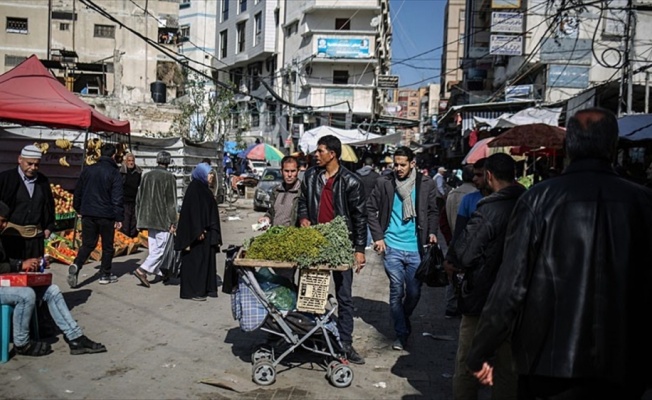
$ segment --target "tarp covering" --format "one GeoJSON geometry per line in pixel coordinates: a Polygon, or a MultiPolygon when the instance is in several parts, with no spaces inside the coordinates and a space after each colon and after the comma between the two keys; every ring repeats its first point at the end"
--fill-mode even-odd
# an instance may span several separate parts
{"type": "Polygon", "coordinates": [[[340,139],[343,144],[350,144],[380,137],[380,135],[364,132],[354,129],[349,130],[336,128],[328,126],[321,126],[307,131],[302,134],[299,140],[299,146],[304,153],[310,153],[316,150],[318,140],[323,136],[332,135],[340,139]]]}
{"type": "Polygon", "coordinates": [[[402,133],[395,133],[393,134],[384,135],[357,142],[348,143],[349,145],[354,146],[359,146],[369,144],[386,144],[395,145],[399,143],[402,139],[402,133]]]}
{"type": "Polygon", "coordinates": [[[652,114],[637,114],[635,115],[628,115],[618,119],[619,133],[620,139],[630,141],[637,141],[652,140],[652,114]]]}
{"type": "Polygon", "coordinates": [[[481,126],[485,125],[490,127],[491,129],[498,128],[510,128],[515,126],[539,123],[554,126],[558,126],[562,108],[558,108],[548,109],[531,107],[520,111],[514,114],[506,113],[497,118],[489,118],[473,117],[476,124],[481,126]]]}
{"type": "Polygon", "coordinates": [[[80,129],[92,132],[106,132],[126,134],[130,134],[130,122],[115,120],[103,115],[68,90],[44,67],[36,56],[32,56],[14,68],[0,76],[0,120],[26,125],[34,125],[65,129],[80,129]]]}

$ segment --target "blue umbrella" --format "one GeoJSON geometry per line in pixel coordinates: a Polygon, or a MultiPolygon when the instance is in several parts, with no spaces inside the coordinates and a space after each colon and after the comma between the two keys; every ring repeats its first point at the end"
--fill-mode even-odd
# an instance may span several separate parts
{"type": "Polygon", "coordinates": [[[224,144],[224,152],[227,152],[231,154],[235,154],[238,153],[237,147],[237,143],[234,141],[226,141],[224,144]]]}

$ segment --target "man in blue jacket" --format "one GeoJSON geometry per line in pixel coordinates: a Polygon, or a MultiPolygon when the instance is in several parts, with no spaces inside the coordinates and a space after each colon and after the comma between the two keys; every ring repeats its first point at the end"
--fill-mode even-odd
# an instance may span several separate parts
{"type": "Polygon", "coordinates": [[[75,188],[73,206],[82,219],[82,244],[73,264],[69,266],[67,282],[71,288],[77,287],[79,271],[88,258],[98,242],[98,237],[102,238],[102,253],[99,284],[108,284],[117,282],[117,277],[111,273],[114,250],[114,229],[120,229],[124,218],[123,197],[123,182],[118,166],[115,161],[116,147],[112,144],[107,143],[101,147],[101,156],[95,164],[85,167],[75,188]]]}

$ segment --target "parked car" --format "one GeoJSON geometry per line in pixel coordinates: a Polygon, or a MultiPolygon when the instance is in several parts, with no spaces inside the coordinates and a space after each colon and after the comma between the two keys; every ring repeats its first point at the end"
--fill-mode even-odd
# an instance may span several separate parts
{"type": "Polygon", "coordinates": [[[252,160],[248,160],[248,167],[251,171],[251,172],[257,179],[261,179],[262,176],[264,171],[267,166],[267,162],[265,161],[252,160]]]}
{"type": "Polygon", "coordinates": [[[272,167],[268,167],[263,170],[262,175],[258,182],[254,192],[253,206],[255,211],[267,211],[270,206],[270,197],[273,190],[283,182],[281,168],[272,167]]]}

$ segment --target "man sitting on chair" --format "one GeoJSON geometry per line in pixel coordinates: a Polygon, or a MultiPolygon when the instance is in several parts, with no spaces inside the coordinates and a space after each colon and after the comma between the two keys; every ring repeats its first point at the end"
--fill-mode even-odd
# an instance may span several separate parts
{"type": "MultiPolygon", "coordinates": [[[[47,302],[49,310],[54,321],[63,333],[73,355],[89,353],[98,353],[107,351],[106,347],[100,343],[93,342],[85,336],[70,312],[57,284],[37,287],[0,287],[0,304],[13,306],[13,335],[14,347],[17,354],[31,356],[43,356],[52,352],[50,345],[45,342],[30,340],[29,329],[30,320],[34,310],[37,297],[47,302]]],[[[38,270],[39,264],[39,258],[33,258],[24,260],[8,259],[0,240],[0,274],[14,272],[33,272],[38,270]]],[[[0,202],[0,233],[6,228],[10,209],[5,203],[0,202]]]]}

